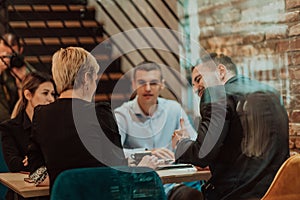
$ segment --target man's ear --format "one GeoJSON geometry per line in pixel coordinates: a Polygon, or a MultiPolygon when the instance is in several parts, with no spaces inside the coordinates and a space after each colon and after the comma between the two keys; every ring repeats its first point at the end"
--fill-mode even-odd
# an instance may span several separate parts
{"type": "Polygon", "coordinates": [[[222,65],[224,64],[220,64],[217,66],[217,70],[220,80],[223,81],[226,79],[227,70],[226,66],[222,65]]]}
{"type": "Polygon", "coordinates": [[[24,96],[29,102],[31,100],[33,95],[32,94],[29,90],[26,89],[24,92],[24,96]]]}
{"type": "Polygon", "coordinates": [[[160,88],[161,90],[165,88],[165,81],[166,80],[162,79],[160,88]]]}
{"type": "Polygon", "coordinates": [[[88,72],[87,71],[84,75],[84,83],[89,83],[92,79],[92,73],[88,72]]]}

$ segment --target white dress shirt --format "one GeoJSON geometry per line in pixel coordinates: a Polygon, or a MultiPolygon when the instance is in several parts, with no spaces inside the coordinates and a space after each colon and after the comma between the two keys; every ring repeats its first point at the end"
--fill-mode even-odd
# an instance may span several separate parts
{"type": "Polygon", "coordinates": [[[127,156],[132,153],[139,151],[150,150],[154,148],[166,148],[172,151],[172,135],[176,129],[180,129],[180,120],[181,116],[184,119],[185,125],[187,131],[190,135],[191,139],[195,140],[198,134],[190,123],[186,113],[178,102],[172,100],[168,100],[163,98],[158,98],[158,104],[157,109],[152,116],[146,116],[143,112],[138,104],[137,97],[131,101],[125,103],[121,106],[115,109],[115,114],[117,122],[119,127],[119,131],[121,136],[121,141],[124,148],[125,155],[127,156]]]}

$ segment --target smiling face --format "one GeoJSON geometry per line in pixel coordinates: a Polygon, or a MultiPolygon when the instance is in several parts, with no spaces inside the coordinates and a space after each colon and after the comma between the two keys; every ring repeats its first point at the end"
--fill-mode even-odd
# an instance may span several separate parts
{"type": "Polygon", "coordinates": [[[138,102],[141,107],[144,105],[150,106],[156,104],[159,93],[163,88],[163,80],[161,80],[161,72],[158,70],[153,70],[149,71],[143,70],[137,70],[136,73],[135,78],[133,81],[133,89],[137,89],[136,90],[138,97],[138,102]]]}
{"type": "Polygon", "coordinates": [[[196,67],[195,67],[192,72],[192,83],[194,92],[200,97],[202,96],[205,88],[204,85],[204,80],[202,76],[199,72],[199,69],[198,71],[196,67]]]}
{"type": "Polygon", "coordinates": [[[203,64],[200,64],[195,67],[192,72],[192,82],[193,88],[196,94],[200,97],[203,95],[204,91],[206,88],[211,87],[218,85],[224,85],[227,79],[224,78],[224,74],[226,75],[227,72],[223,65],[221,65],[215,66],[215,64],[207,63],[203,64]]]}

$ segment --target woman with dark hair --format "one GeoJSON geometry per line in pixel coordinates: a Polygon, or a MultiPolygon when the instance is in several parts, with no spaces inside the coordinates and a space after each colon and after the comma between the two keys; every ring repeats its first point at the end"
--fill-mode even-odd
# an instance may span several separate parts
{"type": "Polygon", "coordinates": [[[46,74],[38,73],[34,72],[27,75],[23,81],[22,94],[16,109],[16,117],[1,123],[0,126],[0,130],[2,142],[2,148],[5,160],[8,167],[11,172],[25,171],[29,171],[29,167],[30,163],[28,163],[27,152],[28,146],[30,143],[29,137],[31,133],[31,124],[34,111],[34,107],[38,105],[45,105],[50,103],[54,101],[55,93],[55,85],[53,80],[50,75],[46,74]]]}

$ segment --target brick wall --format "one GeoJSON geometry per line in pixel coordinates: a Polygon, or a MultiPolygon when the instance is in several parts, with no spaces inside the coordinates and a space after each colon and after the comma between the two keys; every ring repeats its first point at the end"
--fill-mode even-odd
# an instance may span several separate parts
{"type": "Polygon", "coordinates": [[[199,12],[200,35],[199,40],[203,48],[210,52],[224,53],[232,57],[239,67],[241,73],[272,85],[281,91],[288,113],[290,121],[290,146],[291,150],[300,152],[300,10],[300,0],[198,0],[199,12]]]}

